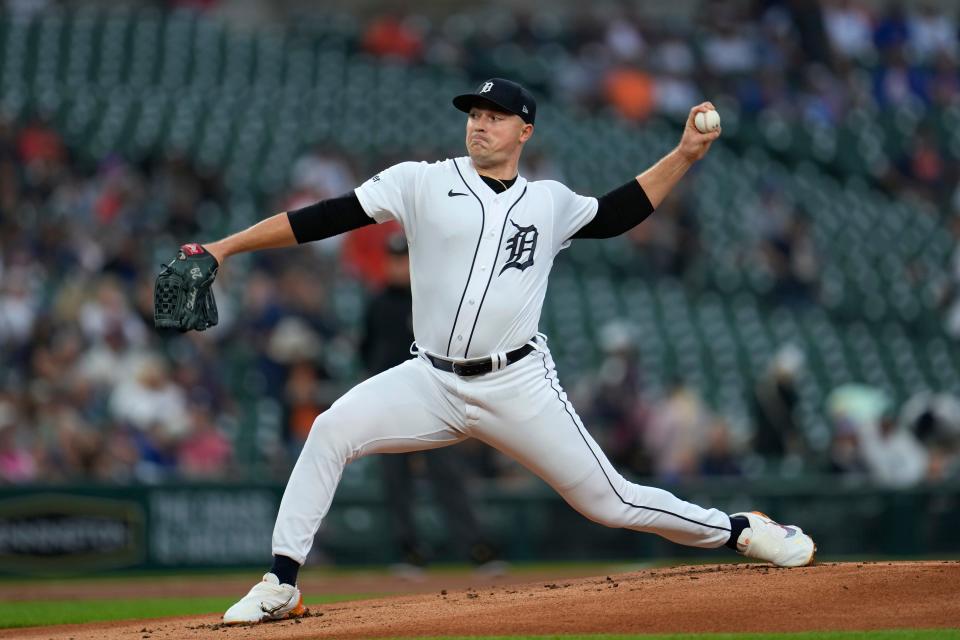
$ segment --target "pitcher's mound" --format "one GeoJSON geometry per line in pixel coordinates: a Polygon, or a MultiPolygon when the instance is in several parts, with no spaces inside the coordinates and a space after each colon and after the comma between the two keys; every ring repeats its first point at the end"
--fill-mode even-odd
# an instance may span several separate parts
{"type": "Polygon", "coordinates": [[[294,639],[418,636],[595,633],[754,632],[960,627],[960,561],[830,563],[799,569],[780,569],[756,564],[689,566],[544,583],[489,587],[317,606],[304,619],[243,627],[222,627],[215,616],[195,618],[18,630],[18,637],[91,639],[96,638],[247,638],[294,639]]]}

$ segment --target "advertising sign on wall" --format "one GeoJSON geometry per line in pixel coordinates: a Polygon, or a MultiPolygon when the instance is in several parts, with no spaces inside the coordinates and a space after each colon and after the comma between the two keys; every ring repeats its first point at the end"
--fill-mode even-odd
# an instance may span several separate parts
{"type": "Polygon", "coordinates": [[[0,499],[0,568],[10,571],[34,573],[63,573],[96,569],[118,568],[142,564],[145,559],[145,515],[142,506],[135,500],[105,497],[79,496],[66,493],[41,493],[0,499]]]}

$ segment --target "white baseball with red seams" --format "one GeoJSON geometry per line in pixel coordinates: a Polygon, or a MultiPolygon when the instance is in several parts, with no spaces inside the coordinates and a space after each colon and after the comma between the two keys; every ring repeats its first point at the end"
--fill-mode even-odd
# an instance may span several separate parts
{"type": "Polygon", "coordinates": [[[666,491],[630,483],[614,469],[581,422],[559,382],[545,336],[537,332],[550,269],[558,252],[569,245],[569,239],[596,215],[598,200],[578,195],[556,181],[529,182],[520,175],[508,190],[498,195],[482,180],[468,156],[435,163],[402,163],[385,170],[355,190],[362,207],[376,221],[398,220],[409,242],[414,331],[419,355],[356,386],[316,419],[283,496],[273,536],[273,553],[304,563],[318,528],[329,508],[345,465],[367,454],[406,452],[446,446],[473,437],[511,456],[547,482],[584,516],[604,525],[654,533],[681,544],[711,548],[722,546],[730,536],[730,519],[725,513],[683,501],[666,491]],[[469,377],[435,369],[422,352],[452,359],[491,357],[502,364],[504,354],[531,342],[535,350],[521,360],[487,374],[469,377]]]}
{"type": "Polygon", "coordinates": [[[702,133],[708,133],[717,129],[720,127],[720,118],[719,113],[715,110],[710,109],[705,111],[699,112],[695,116],[694,121],[696,128],[702,133]]]}

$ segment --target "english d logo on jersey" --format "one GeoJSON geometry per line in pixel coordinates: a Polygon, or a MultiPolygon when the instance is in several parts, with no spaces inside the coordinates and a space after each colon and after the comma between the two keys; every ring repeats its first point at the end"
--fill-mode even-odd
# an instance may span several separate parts
{"type": "Polygon", "coordinates": [[[510,220],[510,224],[516,228],[516,233],[507,241],[505,249],[510,252],[506,263],[498,275],[502,275],[508,268],[515,268],[522,271],[534,264],[534,257],[538,236],[538,231],[534,225],[522,227],[510,220]]]}

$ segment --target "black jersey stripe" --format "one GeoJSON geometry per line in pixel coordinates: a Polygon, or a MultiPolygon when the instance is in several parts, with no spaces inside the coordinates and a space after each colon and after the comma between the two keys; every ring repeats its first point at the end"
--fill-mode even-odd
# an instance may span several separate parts
{"type": "Polygon", "coordinates": [[[456,328],[463,302],[469,286],[483,234],[485,225],[485,210],[482,202],[464,178],[455,159],[452,161],[462,182],[479,204],[481,209],[481,223],[480,232],[478,236],[477,244],[469,272],[457,310],[453,322],[446,352],[446,356],[450,358],[450,352],[453,338],[456,328]]]}
{"type": "Polygon", "coordinates": [[[558,389],[554,386],[553,381],[549,376],[550,371],[546,363],[546,356],[543,352],[539,352],[545,372],[545,378],[563,405],[575,428],[596,461],[613,492],[622,503],[635,508],[658,512],[676,517],[682,520],[707,528],[730,532],[729,528],[706,524],[683,516],[671,511],[648,506],[634,504],[624,499],[616,489],[594,450],[590,445],[583,433],[583,429],[569,409],[568,402],[564,401],[558,389]]]}
{"type": "Polygon", "coordinates": [[[477,324],[479,316],[494,274],[496,271],[496,264],[501,248],[505,230],[505,226],[512,210],[524,196],[527,190],[525,185],[523,190],[518,198],[508,209],[504,219],[499,240],[496,247],[488,281],[479,305],[476,312],[475,318],[466,347],[464,355],[465,358],[469,357],[469,349],[477,324]]]}

